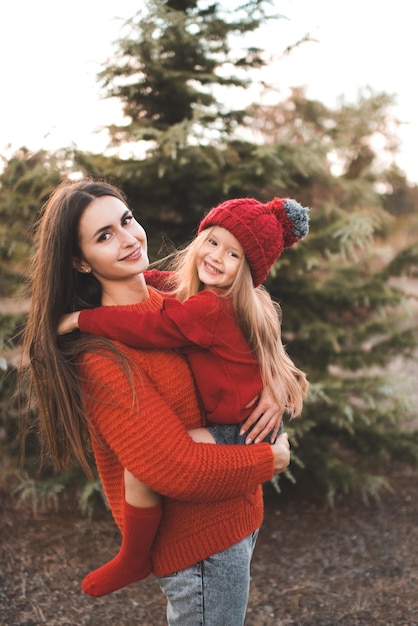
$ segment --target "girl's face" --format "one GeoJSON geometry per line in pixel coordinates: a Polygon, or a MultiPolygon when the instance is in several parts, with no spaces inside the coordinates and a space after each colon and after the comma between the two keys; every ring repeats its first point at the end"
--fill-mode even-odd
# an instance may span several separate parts
{"type": "Polygon", "coordinates": [[[240,267],[244,260],[244,254],[242,246],[238,241],[229,231],[219,225],[212,228],[208,238],[203,243],[197,254],[196,259],[197,268],[199,279],[206,287],[214,287],[222,289],[228,289],[234,281],[240,267]]]}
{"type": "Polygon", "coordinates": [[[86,208],[79,222],[79,240],[82,258],[73,262],[79,271],[90,271],[103,285],[109,282],[128,280],[145,271],[149,264],[147,252],[147,240],[145,231],[134,218],[129,208],[120,200],[112,196],[103,196],[93,200],[86,208]]]}

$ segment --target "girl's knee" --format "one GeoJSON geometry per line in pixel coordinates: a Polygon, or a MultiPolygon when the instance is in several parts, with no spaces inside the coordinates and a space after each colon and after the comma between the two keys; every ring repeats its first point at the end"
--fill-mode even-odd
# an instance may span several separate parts
{"type": "Polygon", "coordinates": [[[161,500],[161,496],[154,491],[144,483],[137,479],[132,473],[125,469],[124,475],[125,493],[125,499],[130,505],[141,507],[149,507],[158,504],[161,500]]]}

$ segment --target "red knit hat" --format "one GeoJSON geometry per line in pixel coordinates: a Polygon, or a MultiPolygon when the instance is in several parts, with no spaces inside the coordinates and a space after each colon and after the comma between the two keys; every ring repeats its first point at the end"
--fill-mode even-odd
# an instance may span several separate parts
{"type": "Polygon", "coordinates": [[[275,198],[271,201],[264,204],[252,198],[239,198],[225,201],[212,209],[201,221],[198,232],[213,226],[221,226],[233,234],[242,246],[250,267],[255,288],[267,278],[270,268],[280,256],[284,249],[290,247],[306,235],[309,229],[309,209],[303,207],[294,200],[286,198],[275,198]]]}

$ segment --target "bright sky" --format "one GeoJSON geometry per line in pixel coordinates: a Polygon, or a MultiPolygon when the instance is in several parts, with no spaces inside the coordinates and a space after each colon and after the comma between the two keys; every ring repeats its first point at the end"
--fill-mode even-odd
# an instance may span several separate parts
{"type": "MultiPolygon", "coordinates": [[[[112,52],[112,43],[119,38],[121,23],[118,17],[125,19],[133,16],[142,4],[142,0],[72,0],[66,3],[53,0],[14,0],[0,3],[0,66],[1,70],[0,133],[0,157],[24,145],[33,151],[43,148],[52,150],[74,144],[82,150],[103,151],[106,146],[107,134],[97,132],[99,128],[121,119],[119,103],[100,98],[96,75],[112,52]]],[[[388,1],[354,0],[339,2],[332,0],[275,0],[276,10],[287,17],[266,32],[262,42],[268,53],[278,58],[286,46],[293,43],[308,32],[317,42],[308,43],[274,65],[274,73],[270,69],[267,79],[281,87],[306,86],[308,95],[332,107],[341,94],[352,102],[360,87],[369,86],[396,96],[395,114],[404,124],[399,135],[404,145],[397,161],[412,182],[418,183],[418,159],[415,152],[418,141],[418,99],[414,66],[418,51],[414,2],[407,0],[388,1]]]]}

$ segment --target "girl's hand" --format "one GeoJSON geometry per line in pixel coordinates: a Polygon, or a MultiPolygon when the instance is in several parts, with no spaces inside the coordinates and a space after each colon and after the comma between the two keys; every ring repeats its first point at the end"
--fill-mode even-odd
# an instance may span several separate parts
{"type": "Polygon", "coordinates": [[[254,426],[245,441],[247,445],[253,443],[259,443],[273,430],[270,442],[274,444],[281,425],[284,411],[279,405],[272,400],[267,390],[264,388],[260,395],[247,405],[246,409],[257,403],[253,411],[245,421],[241,429],[240,434],[245,434],[251,427],[254,423],[254,426]]]}
{"type": "Polygon", "coordinates": [[[290,446],[287,433],[281,433],[277,438],[275,444],[271,446],[273,452],[274,458],[274,473],[279,474],[283,472],[288,466],[290,462],[290,446]]]}
{"type": "Polygon", "coordinates": [[[67,314],[62,317],[59,323],[57,332],[60,335],[66,334],[78,329],[78,325],[79,311],[67,314]]]}

